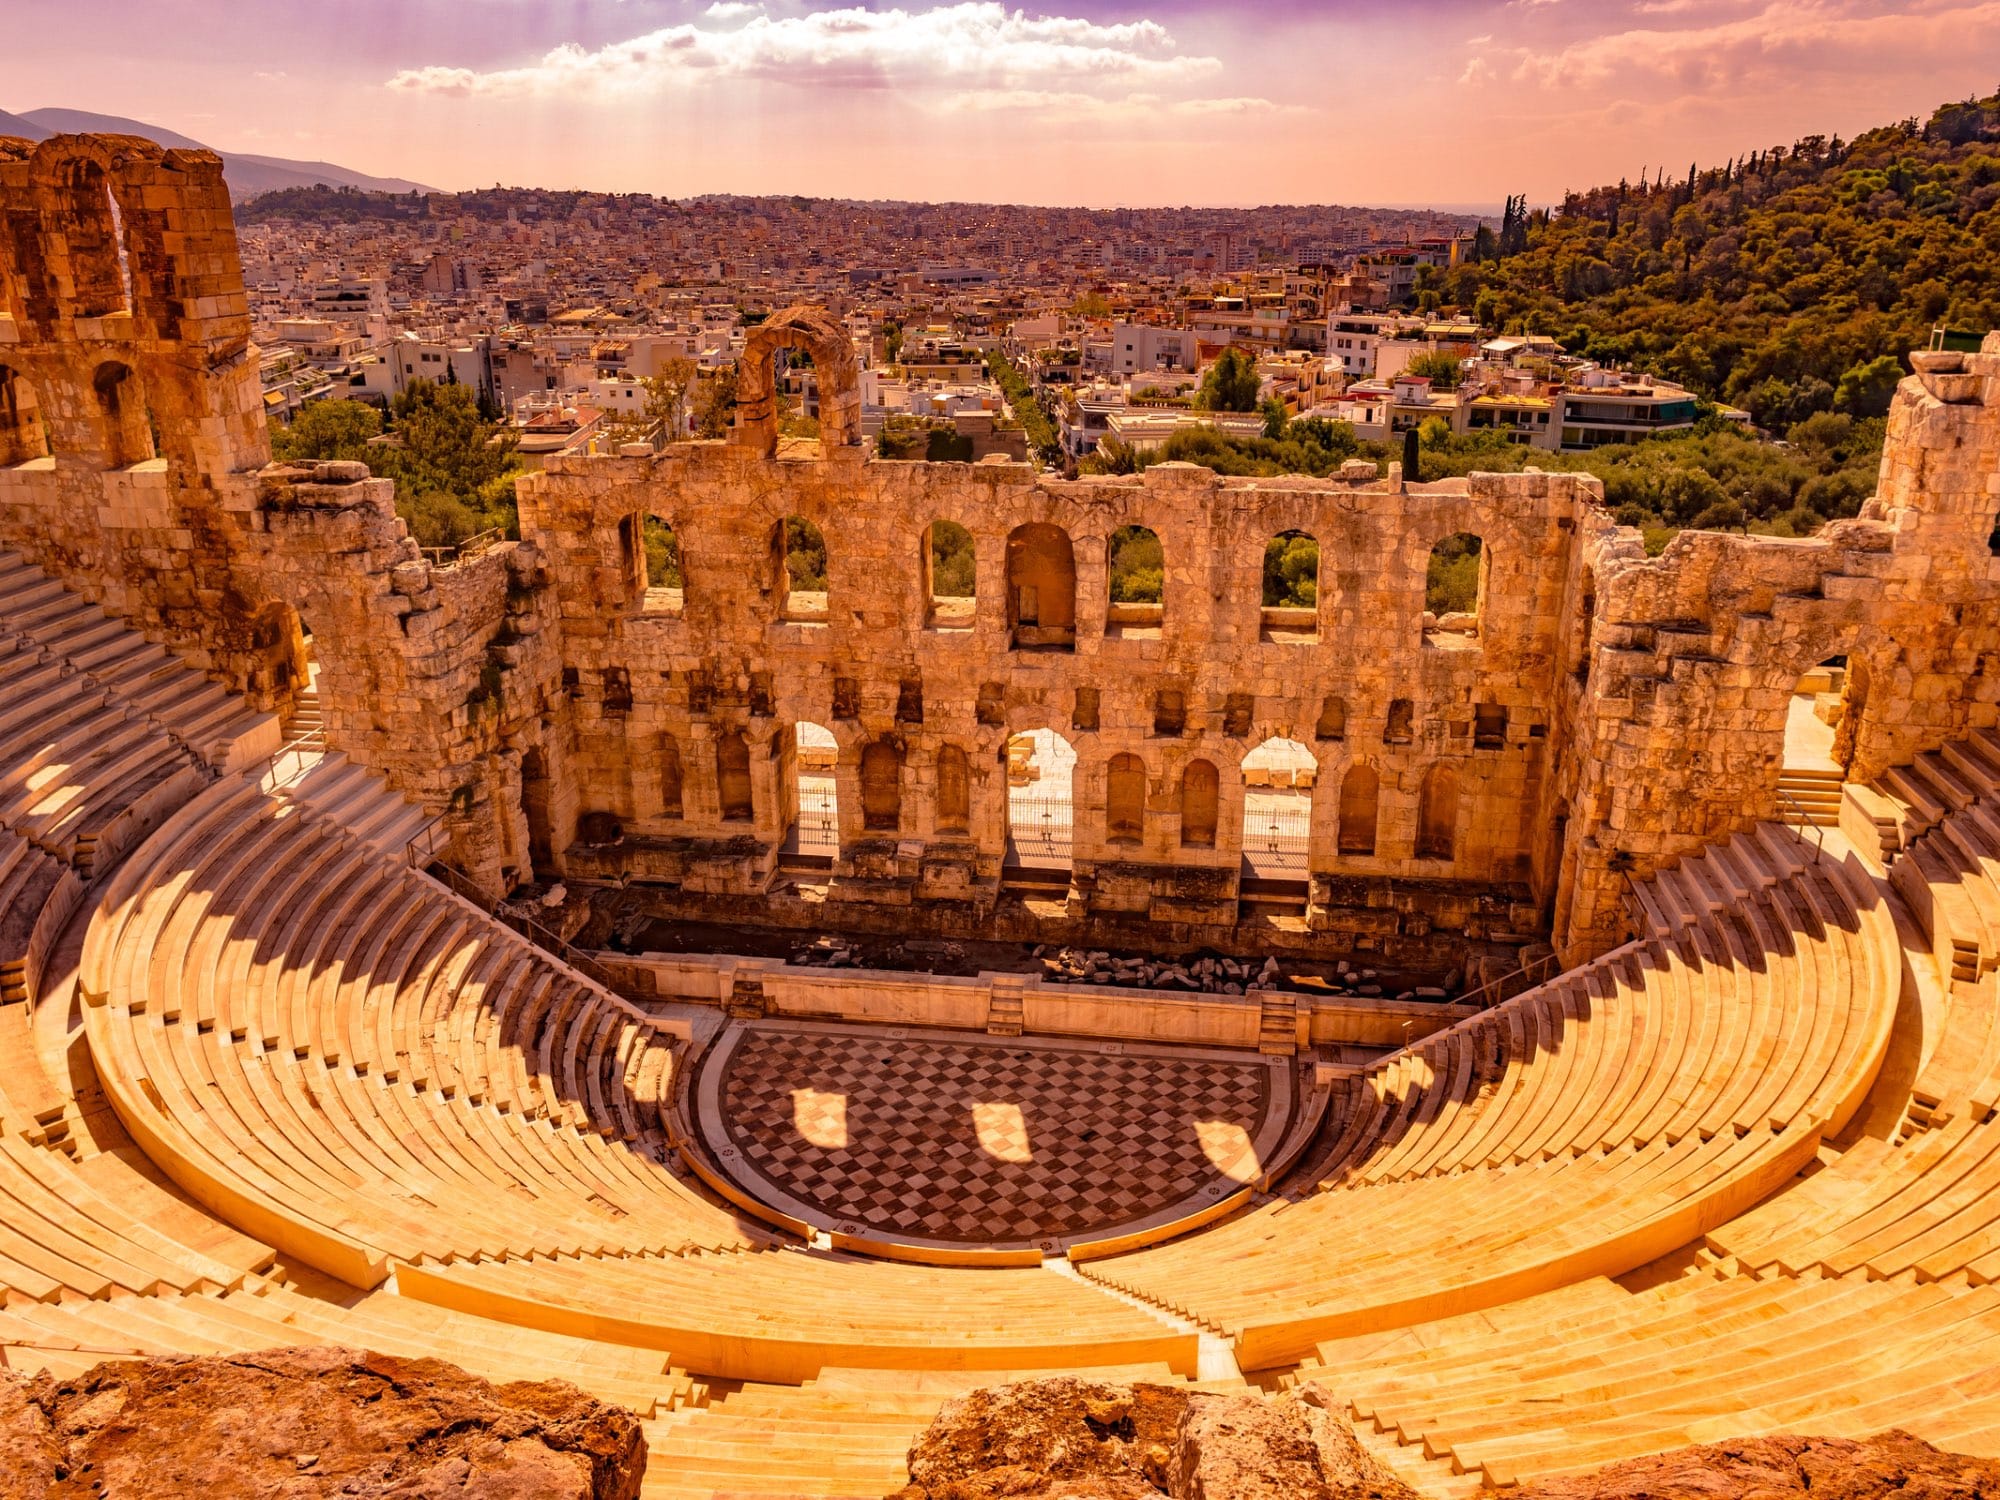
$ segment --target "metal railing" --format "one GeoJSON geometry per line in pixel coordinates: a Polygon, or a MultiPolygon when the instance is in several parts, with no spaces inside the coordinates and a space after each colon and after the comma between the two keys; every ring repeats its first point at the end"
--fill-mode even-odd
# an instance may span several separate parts
{"type": "Polygon", "coordinates": [[[801,855],[830,857],[837,856],[839,849],[836,795],[830,778],[801,778],[797,816],[788,845],[791,851],[801,855]]]}
{"type": "Polygon", "coordinates": [[[1074,807],[1067,797],[1025,795],[1015,792],[1010,794],[1008,806],[1009,822],[1008,850],[1010,862],[1025,865],[1068,865],[1072,860],[1074,835],[1074,807]]]}
{"type": "Polygon", "coordinates": [[[433,817],[405,844],[406,862],[420,871],[440,860],[443,851],[450,847],[451,839],[442,817],[433,817]]]}
{"type": "Polygon", "coordinates": [[[477,532],[454,545],[419,548],[425,559],[437,568],[448,568],[483,554],[504,539],[504,528],[494,527],[477,532]]]}
{"type": "Polygon", "coordinates": [[[1309,872],[1310,804],[1287,806],[1269,799],[1253,799],[1246,808],[1242,845],[1242,859],[1260,877],[1301,878],[1309,872]]]}
{"type": "Polygon", "coordinates": [[[443,860],[435,860],[425,867],[425,872],[508,928],[575,969],[603,988],[612,989],[611,973],[592,956],[555,932],[522,913],[501,909],[462,871],[443,860]]]}
{"type": "Polygon", "coordinates": [[[1452,1000],[1453,1004],[1478,1006],[1488,1008],[1510,998],[1510,994],[1502,993],[1491,999],[1485,998],[1488,994],[1518,981],[1518,986],[1511,994],[1520,994],[1560,970],[1560,957],[1552,952],[1484,983],[1452,1000]]]}
{"type": "Polygon", "coordinates": [[[281,746],[269,759],[259,785],[262,791],[273,792],[294,782],[325,758],[328,749],[324,727],[305,732],[281,746]]]}
{"type": "Polygon", "coordinates": [[[1777,789],[1777,800],[1780,811],[1791,814],[1780,819],[1802,844],[1808,843],[1804,830],[1810,829],[1814,863],[1822,862],[1824,857],[1824,830],[1805,806],[1795,795],[1781,785],[1777,789]]]}

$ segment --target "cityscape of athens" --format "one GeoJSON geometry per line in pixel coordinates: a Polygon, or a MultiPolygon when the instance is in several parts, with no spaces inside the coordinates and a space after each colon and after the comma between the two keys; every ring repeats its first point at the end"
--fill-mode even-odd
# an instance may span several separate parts
{"type": "Polygon", "coordinates": [[[2000,1493],[2000,4],[1993,0],[1006,0],[76,0],[20,7],[0,37],[0,1498],[48,1500],[1993,1500],[2000,1493]]]}

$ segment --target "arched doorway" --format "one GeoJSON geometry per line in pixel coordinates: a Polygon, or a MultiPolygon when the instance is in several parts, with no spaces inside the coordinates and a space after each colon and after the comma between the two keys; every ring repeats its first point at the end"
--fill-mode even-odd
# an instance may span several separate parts
{"type": "Polygon", "coordinates": [[[1008,835],[1005,862],[1016,869],[1070,872],[1073,866],[1073,784],[1077,755],[1067,741],[1053,730],[1039,729],[1011,736],[1006,747],[1008,788],[1008,835]]]}
{"type": "Polygon", "coordinates": [[[810,721],[801,721],[793,726],[794,820],[784,848],[787,856],[796,856],[801,864],[830,866],[840,849],[837,784],[838,743],[829,728],[810,721]]]}
{"type": "Polygon", "coordinates": [[[1252,749],[1242,763],[1244,790],[1242,860],[1245,872],[1255,879],[1304,880],[1308,873],[1312,804],[1318,764],[1309,748],[1294,740],[1273,736],[1252,749]]]}

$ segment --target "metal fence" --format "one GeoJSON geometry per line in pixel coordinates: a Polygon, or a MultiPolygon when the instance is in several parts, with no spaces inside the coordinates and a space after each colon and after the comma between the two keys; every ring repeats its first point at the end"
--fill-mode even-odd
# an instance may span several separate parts
{"type": "Polygon", "coordinates": [[[1006,859],[1009,864],[1031,867],[1069,866],[1073,856],[1073,805],[1069,799],[1015,792],[1009,797],[1009,837],[1006,859]]]}
{"type": "Polygon", "coordinates": [[[820,778],[802,779],[799,785],[798,814],[786,846],[790,851],[801,855],[831,857],[838,855],[839,845],[836,794],[830,780],[820,778]]]}
{"type": "Polygon", "coordinates": [[[1289,806],[1261,798],[1247,806],[1243,834],[1243,863],[1259,878],[1305,878],[1309,868],[1310,802],[1301,800],[1298,806],[1289,806]]]}

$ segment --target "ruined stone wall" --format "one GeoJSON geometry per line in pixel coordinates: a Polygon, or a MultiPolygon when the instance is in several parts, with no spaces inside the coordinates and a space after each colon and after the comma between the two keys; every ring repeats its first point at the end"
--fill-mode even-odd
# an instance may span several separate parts
{"type": "Polygon", "coordinates": [[[828,896],[851,914],[952,910],[969,931],[993,905],[1007,842],[1006,739],[1045,727],[1076,750],[1074,874],[1064,917],[1170,927],[1184,942],[1238,922],[1247,753],[1272,736],[1299,741],[1314,759],[1307,925],[1333,942],[1420,942],[1431,929],[1518,938],[1549,931],[1568,958],[1597,952],[1622,937],[1627,881],[1775,811],[1787,708],[1800,673],[1836,653],[1850,662],[1836,751],[1860,779],[1995,718],[2000,696],[2000,337],[1976,355],[1920,353],[1894,404],[1879,491],[1860,516],[1804,541],[1684,532],[1656,559],[1603,511],[1593,480],[1530,473],[1406,487],[1399,478],[1240,480],[1169,464],[1136,478],[1053,481],[1006,460],[967,465],[868,462],[850,440],[851,375],[837,323],[812,309],[788,309],[748,350],[743,420],[733,442],[681,444],[658,456],[558,460],[520,484],[523,540],[446,568],[425,560],[394,513],[392,489],[351,464],[269,469],[247,309],[219,161],[127,137],[0,141],[0,539],[266,707],[283,707],[299,686],[309,625],[330,741],[448,819],[455,861],[494,893],[534,875],[645,880],[754,915],[796,814],[797,724],[814,721],[835,735],[841,853],[828,896]],[[1465,530],[1484,539],[1479,620],[1425,621],[1424,567],[1432,543],[1465,530]],[[778,443],[769,391],[781,347],[811,351],[833,419],[826,443],[778,443]],[[1264,543],[1294,529],[1319,541],[1318,605],[1304,614],[1261,610],[1264,543]],[[1162,607],[1110,603],[1108,546],[1128,523],[1156,531],[1166,560],[1162,607]],[[964,525],[976,542],[977,599],[970,612],[931,605],[927,534],[937,519],[964,525]],[[820,528],[830,561],[824,598],[790,595],[780,528],[794,515],[820,528]],[[643,519],[670,524],[682,549],[683,590],[647,589],[643,519]],[[1366,848],[1343,836],[1342,803],[1370,811],[1366,848]]]}
{"type": "MultiPolygon", "coordinates": [[[[794,814],[794,726],[808,720],[834,733],[842,857],[836,887],[876,900],[990,899],[1007,842],[1006,740],[1038,727],[1059,732],[1078,753],[1073,790],[1077,887],[1092,909],[1227,925],[1235,922],[1244,815],[1243,757],[1272,736],[1302,743],[1316,761],[1312,872],[1360,881],[1404,878],[1506,888],[1529,901],[1538,803],[1579,515],[1595,508],[1595,482],[1568,476],[1485,476],[1424,487],[1391,481],[1227,480],[1194,466],[1158,465],[1139,478],[1053,482],[1005,460],[963,465],[864,462],[854,452],[792,460],[718,444],[686,444],[653,458],[559,460],[521,484],[523,533],[546,560],[560,620],[576,758],[561,770],[567,809],[612,814],[624,832],[615,871],[719,892],[760,890],[794,814]],[[1433,544],[1459,531],[1481,536],[1487,564],[1477,633],[1425,631],[1425,570],[1433,544]],[[1261,590],[1266,541],[1287,530],[1315,536],[1322,558],[1316,618],[1268,639],[1261,590]],[[1068,649],[1018,627],[1018,583],[1038,576],[1041,626],[1072,611],[1049,609],[1045,556],[1010,571],[1010,539],[1029,527],[1054,528],[1074,556],[1074,639],[1068,649]],[[1109,603],[1107,550],[1112,533],[1129,524],[1153,529],[1165,551],[1165,597],[1157,613],[1109,603]],[[965,526],[977,550],[977,599],[969,620],[932,618],[927,529],[938,519],[965,526]],[[794,514],[818,526],[829,550],[824,613],[796,619],[774,539],[794,514]],[[1341,785],[1352,768],[1365,767],[1378,783],[1373,852],[1335,856],[1341,785]],[[644,515],[666,521],[678,538],[686,587],[671,603],[647,589],[638,538],[644,515]],[[1184,841],[1182,778],[1197,760],[1219,772],[1213,847],[1184,841]],[[872,745],[901,759],[895,827],[865,827],[864,767],[872,745]],[[1109,767],[1124,754],[1144,764],[1138,836],[1113,839],[1109,767]],[[1418,853],[1422,786],[1443,767],[1457,780],[1443,854],[1418,853]],[[725,818],[719,741],[739,734],[749,749],[751,817],[725,818]],[[939,815],[939,766],[961,752],[971,781],[964,827],[939,815]]],[[[563,824],[551,830],[559,866],[612,874],[563,824]]]]}

